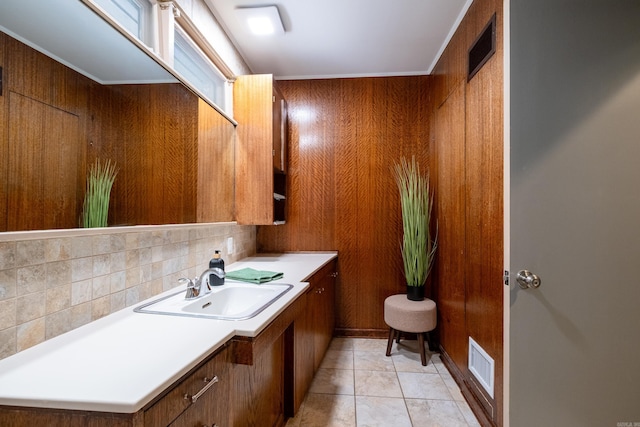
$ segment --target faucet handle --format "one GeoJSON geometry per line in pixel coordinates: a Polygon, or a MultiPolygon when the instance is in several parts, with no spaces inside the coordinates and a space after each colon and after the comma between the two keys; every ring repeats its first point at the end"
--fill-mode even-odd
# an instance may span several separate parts
{"type": "Polygon", "coordinates": [[[186,292],[185,299],[193,299],[199,296],[199,290],[193,280],[188,278],[181,278],[177,281],[181,284],[186,284],[187,288],[186,292]]]}
{"type": "Polygon", "coordinates": [[[210,283],[209,277],[207,276],[204,280],[203,278],[204,283],[206,286],[205,290],[204,288],[205,294],[206,294],[210,293],[212,290],[210,283]]]}

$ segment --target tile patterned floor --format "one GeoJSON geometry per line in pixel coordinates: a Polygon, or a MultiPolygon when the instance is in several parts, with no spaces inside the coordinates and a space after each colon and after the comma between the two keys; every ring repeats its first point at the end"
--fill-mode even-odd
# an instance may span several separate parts
{"type": "Polygon", "coordinates": [[[438,353],[431,354],[427,366],[421,366],[417,341],[407,340],[394,345],[391,357],[385,357],[387,340],[381,339],[334,338],[296,417],[288,420],[287,427],[362,427],[366,426],[421,427],[479,427],[478,423],[452,377],[442,363],[438,353]]]}

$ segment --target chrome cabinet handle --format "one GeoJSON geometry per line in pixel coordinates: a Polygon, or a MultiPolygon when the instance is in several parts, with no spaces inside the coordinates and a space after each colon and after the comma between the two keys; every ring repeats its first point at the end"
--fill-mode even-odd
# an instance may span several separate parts
{"type": "Polygon", "coordinates": [[[517,273],[516,279],[522,289],[537,288],[541,285],[541,279],[536,275],[527,270],[522,270],[517,273]]]}
{"type": "Polygon", "coordinates": [[[206,377],[204,378],[205,386],[198,392],[194,395],[192,396],[188,394],[185,394],[184,397],[185,400],[189,400],[192,402],[190,403],[195,403],[209,388],[219,381],[217,376],[214,376],[212,380],[206,377]]]}

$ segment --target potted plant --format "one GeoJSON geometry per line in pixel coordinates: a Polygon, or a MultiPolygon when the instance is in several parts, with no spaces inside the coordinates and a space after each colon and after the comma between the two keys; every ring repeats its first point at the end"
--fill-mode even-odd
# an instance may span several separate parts
{"type": "Polygon", "coordinates": [[[117,172],[115,165],[109,159],[105,164],[101,164],[99,158],[90,168],[89,174],[87,178],[87,186],[80,223],[81,227],[107,227],[108,212],[110,199],[110,194],[117,172]]]}
{"type": "Polygon", "coordinates": [[[399,190],[402,214],[403,236],[401,247],[407,290],[407,299],[419,301],[424,299],[424,286],[432,267],[437,245],[437,229],[433,238],[430,230],[431,216],[433,201],[432,196],[429,191],[429,174],[422,175],[414,156],[410,163],[404,158],[394,168],[396,182],[399,190]]]}

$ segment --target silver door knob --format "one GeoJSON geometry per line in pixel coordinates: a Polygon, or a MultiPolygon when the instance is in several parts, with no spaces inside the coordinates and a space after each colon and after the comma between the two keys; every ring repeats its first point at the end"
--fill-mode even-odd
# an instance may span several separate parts
{"type": "Polygon", "coordinates": [[[525,289],[534,288],[538,288],[541,284],[541,279],[536,275],[527,270],[522,270],[517,273],[516,279],[519,284],[521,288],[525,289]]]}

